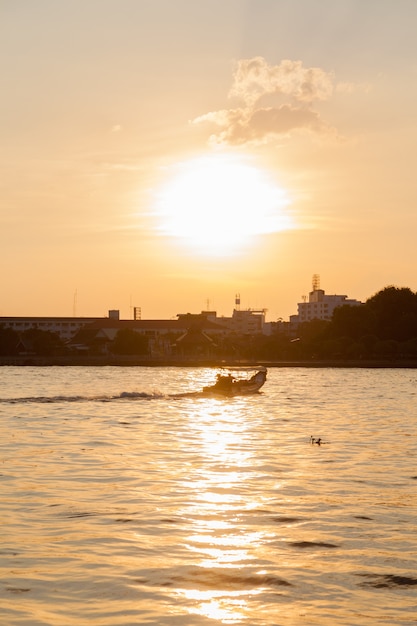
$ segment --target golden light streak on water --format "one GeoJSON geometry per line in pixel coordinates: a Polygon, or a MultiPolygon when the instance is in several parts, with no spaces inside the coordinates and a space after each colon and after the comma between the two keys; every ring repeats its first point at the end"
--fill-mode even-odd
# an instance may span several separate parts
{"type": "Polygon", "coordinates": [[[254,551],[261,551],[272,534],[265,529],[249,530],[241,523],[242,511],[255,510],[263,504],[257,493],[244,488],[249,475],[253,478],[250,425],[239,419],[238,411],[231,421],[230,408],[216,400],[204,404],[199,412],[193,412],[190,427],[197,435],[195,444],[201,446],[201,454],[205,462],[189,472],[188,479],[184,486],[197,496],[197,501],[181,511],[181,515],[191,520],[191,527],[185,547],[192,553],[195,566],[200,569],[198,580],[200,585],[213,587],[209,589],[176,589],[175,594],[199,603],[190,608],[190,614],[200,615],[227,624],[243,623],[247,618],[247,599],[263,592],[262,578],[267,575],[266,569],[256,574],[245,573],[248,567],[252,568],[254,551]],[[235,589],[242,584],[242,580],[246,580],[245,589],[235,589]],[[244,575],[236,575],[240,571],[244,575]]]}

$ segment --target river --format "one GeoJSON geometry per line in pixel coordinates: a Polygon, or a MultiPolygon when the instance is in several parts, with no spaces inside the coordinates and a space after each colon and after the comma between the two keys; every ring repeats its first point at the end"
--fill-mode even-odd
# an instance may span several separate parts
{"type": "Polygon", "coordinates": [[[400,625],[417,623],[417,369],[271,368],[261,393],[248,397],[214,398],[195,393],[214,379],[215,371],[208,368],[96,367],[1,367],[0,372],[0,512],[2,540],[0,546],[0,622],[2,626],[219,626],[225,624],[256,626],[400,625]],[[321,438],[321,446],[310,440],[321,438]]]}

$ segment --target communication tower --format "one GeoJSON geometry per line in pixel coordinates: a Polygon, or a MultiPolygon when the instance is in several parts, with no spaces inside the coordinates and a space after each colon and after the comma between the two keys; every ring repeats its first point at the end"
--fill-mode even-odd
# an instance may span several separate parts
{"type": "Polygon", "coordinates": [[[75,318],[77,315],[77,288],[74,293],[73,300],[73,317],[75,318]]]}
{"type": "Polygon", "coordinates": [[[313,291],[318,291],[320,288],[320,278],[319,274],[314,274],[313,276],[312,283],[312,287],[313,291]]]}

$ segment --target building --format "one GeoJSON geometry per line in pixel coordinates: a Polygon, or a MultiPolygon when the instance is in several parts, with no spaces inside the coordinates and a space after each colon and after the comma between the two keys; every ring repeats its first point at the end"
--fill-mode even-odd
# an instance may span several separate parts
{"type": "Polygon", "coordinates": [[[326,295],[324,290],[320,289],[320,278],[316,273],[313,277],[312,290],[309,294],[308,299],[304,297],[302,302],[297,304],[298,310],[297,315],[290,316],[290,325],[293,327],[301,323],[311,321],[315,319],[324,320],[331,320],[334,310],[339,307],[344,305],[351,306],[358,306],[362,304],[361,302],[353,299],[348,299],[346,295],[326,295]]]}
{"type": "Polygon", "coordinates": [[[79,332],[88,330],[90,334],[99,332],[109,340],[113,340],[118,331],[124,328],[129,328],[144,335],[153,340],[168,334],[183,334],[186,330],[197,329],[207,332],[212,336],[226,335],[232,333],[249,335],[263,333],[265,325],[265,310],[258,311],[234,309],[232,317],[217,317],[216,311],[203,311],[198,314],[177,314],[177,319],[163,320],[144,320],[135,312],[134,320],[120,320],[119,310],[110,310],[107,317],[0,317],[0,327],[11,329],[21,335],[24,331],[36,329],[57,334],[64,343],[76,343],[79,332]]]}
{"type": "Polygon", "coordinates": [[[259,310],[249,309],[244,310],[234,309],[230,323],[230,329],[237,334],[249,335],[258,334],[264,334],[265,318],[266,310],[264,309],[259,310]]]}
{"type": "Polygon", "coordinates": [[[147,338],[149,355],[155,357],[170,356],[174,354],[184,354],[192,349],[196,352],[205,353],[217,346],[217,340],[221,340],[228,332],[225,327],[213,321],[212,316],[208,317],[205,313],[197,314],[178,314],[176,319],[138,320],[121,320],[114,316],[101,320],[96,320],[84,326],[72,339],[69,343],[69,347],[74,351],[81,353],[93,350],[97,353],[106,354],[111,351],[111,347],[119,331],[129,330],[147,338]]]}
{"type": "Polygon", "coordinates": [[[0,317],[0,325],[4,328],[9,328],[20,334],[27,330],[36,329],[44,331],[48,331],[57,334],[63,342],[71,340],[76,335],[79,330],[92,323],[106,320],[109,318],[86,317],[0,317]]]}
{"type": "Polygon", "coordinates": [[[266,309],[240,309],[240,294],[235,295],[235,307],[231,317],[224,317],[218,318],[215,311],[210,311],[202,312],[202,315],[207,315],[212,321],[225,326],[230,332],[241,335],[270,334],[270,325],[265,321],[266,309]]]}

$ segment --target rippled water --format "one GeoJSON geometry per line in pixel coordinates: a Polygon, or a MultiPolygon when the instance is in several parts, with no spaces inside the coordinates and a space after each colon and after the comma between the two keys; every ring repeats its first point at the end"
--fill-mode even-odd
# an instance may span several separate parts
{"type": "Polygon", "coordinates": [[[0,622],[2,626],[81,626],[153,625],[200,626],[231,624],[258,626],[416,624],[417,616],[417,370],[308,369],[296,368],[270,369],[262,393],[251,397],[218,399],[193,394],[214,378],[213,370],[170,368],[4,368],[0,368],[0,511],[2,539],[0,545],[0,622]],[[321,446],[310,443],[310,436],[324,440],[321,446]]]}

